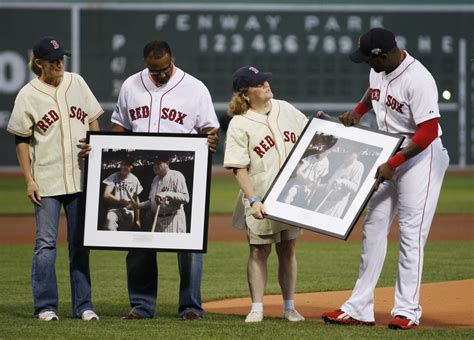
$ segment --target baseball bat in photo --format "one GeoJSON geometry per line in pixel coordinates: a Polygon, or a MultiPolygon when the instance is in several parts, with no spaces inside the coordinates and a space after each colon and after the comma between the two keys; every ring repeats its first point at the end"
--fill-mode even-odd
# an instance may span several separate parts
{"type": "Polygon", "coordinates": [[[160,208],[160,206],[158,203],[157,206],[156,212],[154,217],[154,221],[153,223],[151,232],[154,232],[156,227],[157,220],[160,208]]]}

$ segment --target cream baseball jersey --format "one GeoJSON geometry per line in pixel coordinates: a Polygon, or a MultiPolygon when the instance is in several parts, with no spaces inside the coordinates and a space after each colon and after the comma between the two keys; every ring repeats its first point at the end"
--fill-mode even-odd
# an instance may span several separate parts
{"type": "Polygon", "coordinates": [[[97,100],[82,77],[76,74],[65,72],[63,79],[59,86],[55,87],[49,85],[36,78],[24,86],[17,95],[14,106],[8,125],[7,130],[16,135],[26,137],[31,137],[30,148],[31,171],[34,178],[39,187],[40,196],[51,196],[76,193],[82,191],[82,171],[83,165],[78,156],[80,149],[78,145],[79,139],[84,138],[89,128],[89,123],[97,119],[104,112],[97,100]]]}
{"type": "Polygon", "coordinates": [[[143,188],[138,179],[135,175],[131,173],[124,179],[121,178],[120,172],[115,172],[102,181],[106,186],[113,186],[114,188],[111,194],[118,200],[132,201],[135,196],[137,196],[142,192],[143,188]]]}
{"type": "MultiPolygon", "coordinates": [[[[428,70],[417,60],[404,51],[406,56],[401,64],[393,71],[388,74],[384,72],[377,73],[372,68],[369,76],[372,104],[375,112],[378,125],[380,130],[389,132],[402,134],[406,137],[402,146],[406,146],[418,128],[417,125],[423,122],[431,119],[440,117],[438,102],[438,90],[434,79],[428,70]]],[[[442,132],[440,126],[438,126],[438,135],[441,136],[442,132]]]]}
{"type": "Polygon", "coordinates": [[[329,163],[328,158],[324,156],[324,157],[320,158],[319,155],[310,155],[310,156],[303,158],[301,166],[298,170],[298,174],[299,172],[303,178],[311,183],[315,184],[328,174],[329,167],[329,163]]]}
{"type": "MultiPolygon", "coordinates": [[[[224,168],[248,168],[250,178],[255,194],[263,197],[295,144],[300,134],[307,122],[306,116],[289,103],[281,100],[271,99],[272,108],[269,114],[265,115],[249,110],[244,114],[233,117],[228,127],[227,134],[224,161],[224,168]]],[[[261,235],[274,233],[289,227],[282,227],[282,224],[265,219],[260,221],[253,218],[249,213],[248,199],[243,199],[246,207],[246,221],[249,228],[254,232],[261,235]]]]}
{"type": "Polygon", "coordinates": [[[112,115],[111,122],[135,132],[162,132],[185,133],[196,133],[203,128],[219,126],[209,91],[202,82],[178,68],[167,84],[158,87],[150,80],[148,68],[143,70],[129,77],[122,86],[116,107],[112,115]]]}
{"type": "Polygon", "coordinates": [[[174,212],[179,209],[182,209],[182,205],[189,202],[189,195],[186,184],[185,178],[181,172],[173,170],[169,170],[167,174],[162,178],[156,176],[153,181],[150,189],[149,198],[152,212],[156,212],[157,205],[154,197],[160,194],[166,201],[160,205],[160,210],[159,215],[167,215],[174,212]]]}

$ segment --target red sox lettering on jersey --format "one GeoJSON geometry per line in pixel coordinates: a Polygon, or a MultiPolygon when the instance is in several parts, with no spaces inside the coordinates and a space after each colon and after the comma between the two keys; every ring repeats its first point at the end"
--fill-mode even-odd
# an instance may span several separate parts
{"type": "Polygon", "coordinates": [[[387,107],[390,107],[391,109],[396,111],[400,113],[404,113],[402,111],[403,104],[399,103],[395,98],[390,95],[388,95],[387,98],[386,103],[385,103],[387,107]]]}
{"type": "Polygon", "coordinates": [[[41,129],[44,132],[46,132],[50,126],[59,120],[59,115],[54,110],[50,110],[47,114],[43,115],[41,119],[37,122],[36,123],[37,127],[41,129]]]}
{"type": "MultiPolygon", "coordinates": [[[[258,145],[253,148],[253,151],[256,152],[259,157],[262,158],[268,150],[275,146],[275,142],[272,138],[271,136],[267,135],[258,143],[258,145]]],[[[297,134],[291,131],[284,131],[283,134],[283,138],[285,142],[290,142],[294,144],[296,143],[297,138],[297,134]]]]}
{"type": "Polygon", "coordinates": [[[176,72],[167,84],[158,87],[150,80],[148,68],[131,76],[123,84],[116,107],[112,115],[112,122],[132,131],[141,132],[198,133],[203,128],[219,126],[210,94],[203,83],[176,67],[176,72]]]}
{"type": "Polygon", "coordinates": [[[173,108],[164,107],[162,110],[161,118],[163,119],[167,119],[171,121],[179,124],[184,125],[183,121],[187,115],[187,114],[180,112],[173,108]]]}
{"type": "Polygon", "coordinates": [[[370,89],[371,99],[374,101],[379,101],[380,99],[380,90],[378,89],[372,88],[370,89]]]}
{"type": "Polygon", "coordinates": [[[148,118],[150,114],[150,110],[148,106],[146,105],[143,106],[134,108],[129,110],[130,117],[132,121],[143,118],[148,118]]]}
{"type": "MultiPolygon", "coordinates": [[[[50,110],[48,113],[43,115],[40,120],[36,122],[37,127],[41,129],[45,133],[49,127],[59,120],[59,114],[54,110],[50,110]]],[[[78,119],[82,124],[86,125],[85,119],[88,115],[85,111],[75,106],[70,106],[70,112],[69,117],[78,119]]]]}
{"type": "MultiPolygon", "coordinates": [[[[400,113],[403,113],[402,109],[404,105],[391,95],[389,94],[386,99],[385,105],[393,110],[394,110],[400,113]]],[[[371,100],[379,102],[380,98],[380,90],[375,88],[371,88],[370,90],[371,96],[371,100]]]]}
{"type": "Polygon", "coordinates": [[[41,196],[52,196],[76,193],[82,190],[82,174],[83,168],[80,164],[81,160],[78,156],[80,149],[76,145],[78,140],[85,137],[90,123],[98,118],[104,112],[97,100],[82,77],[74,73],[64,72],[63,79],[58,87],[51,86],[36,78],[31,81],[21,89],[16,99],[7,130],[16,135],[27,137],[31,137],[30,149],[34,149],[35,156],[31,161],[31,166],[35,174],[35,180],[39,188],[41,196]]]}

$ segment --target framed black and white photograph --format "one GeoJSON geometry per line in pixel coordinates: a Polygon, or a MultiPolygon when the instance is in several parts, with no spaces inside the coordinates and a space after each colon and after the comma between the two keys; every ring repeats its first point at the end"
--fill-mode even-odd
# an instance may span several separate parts
{"type": "Polygon", "coordinates": [[[208,210],[209,202],[211,159],[207,142],[207,136],[201,135],[94,132],[88,132],[87,139],[92,149],[86,162],[85,195],[86,196],[84,245],[93,248],[127,249],[138,248],[165,251],[180,251],[205,252],[207,247],[208,210]]]}
{"type": "Polygon", "coordinates": [[[263,200],[266,208],[268,218],[343,239],[347,239],[374,190],[376,170],[378,166],[385,162],[397,151],[403,140],[403,136],[396,135],[373,130],[363,127],[346,127],[333,119],[325,119],[313,118],[308,124],[263,200]]]}

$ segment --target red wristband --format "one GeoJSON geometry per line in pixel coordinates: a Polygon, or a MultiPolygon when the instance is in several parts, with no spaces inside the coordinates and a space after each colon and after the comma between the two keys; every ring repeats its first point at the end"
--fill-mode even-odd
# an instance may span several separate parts
{"type": "Polygon", "coordinates": [[[387,163],[395,169],[407,160],[404,154],[400,151],[389,159],[387,162],[387,163]]]}
{"type": "Polygon", "coordinates": [[[361,117],[367,112],[370,110],[363,102],[359,102],[358,104],[353,110],[357,115],[361,117]]]}

